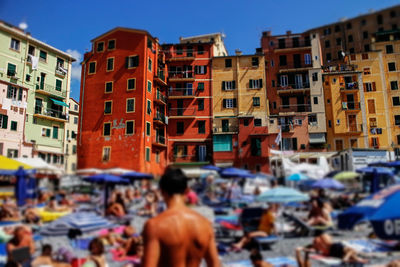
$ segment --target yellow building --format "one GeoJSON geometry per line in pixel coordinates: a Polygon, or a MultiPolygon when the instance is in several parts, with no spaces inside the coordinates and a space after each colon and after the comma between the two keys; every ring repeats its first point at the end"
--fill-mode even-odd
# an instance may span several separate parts
{"type": "Polygon", "coordinates": [[[323,75],[323,81],[327,127],[327,147],[328,151],[340,151],[349,148],[368,148],[368,135],[367,130],[366,109],[364,103],[364,93],[361,72],[357,71],[353,65],[336,65],[335,66],[325,67],[323,75]]]}

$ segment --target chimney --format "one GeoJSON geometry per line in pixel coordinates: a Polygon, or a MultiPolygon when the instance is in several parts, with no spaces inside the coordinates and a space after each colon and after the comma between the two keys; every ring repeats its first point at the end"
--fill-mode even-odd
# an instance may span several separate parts
{"type": "Polygon", "coordinates": [[[262,33],[263,37],[266,37],[271,36],[271,31],[265,31],[262,33]]]}
{"type": "Polygon", "coordinates": [[[240,49],[236,49],[235,52],[236,56],[241,56],[242,55],[242,51],[240,49]]]}
{"type": "Polygon", "coordinates": [[[287,31],[286,32],[287,35],[291,35],[292,33],[293,32],[289,30],[287,31]]]}

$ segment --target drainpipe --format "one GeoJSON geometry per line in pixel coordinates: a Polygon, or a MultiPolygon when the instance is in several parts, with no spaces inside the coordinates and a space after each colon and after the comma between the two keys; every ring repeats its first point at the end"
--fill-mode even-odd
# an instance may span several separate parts
{"type": "Polygon", "coordinates": [[[91,57],[91,56],[82,62],[83,70],[83,75],[82,90],[82,94],[80,98],[79,115],[80,113],[79,120],[80,118],[79,127],[79,145],[81,145],[82,133],[82,125],[83,113],[83,109],[85,92],[85,88],[86,70],[86,63],[91,57]]]}
{"type": "MultiPolygon", "coordinates": [[[[144,128],[143,126],[144,131],[142,131],[144,134],[143,143],[144,151],[143,149],[144,155],[143,159],[144,165],[144,170],[142,171],[146,171],[146,142],[147,134],[146,136],[147,124],[146,120],[147,108],[147,89],[148,91],[147,84],[147,79],[148,67],[147,65],[148,61],[147,48],[147,44],[149,36],[147,35],[146,35],[144,47],[144,71],[145,73],[144,78],[145,76],[144,85],[145,83],[144,90],[144,104],[145,106],[143,114],[143,122],[144,128]]],[[[150,138],[152,137],[152,123],[150,122],[151,125],[150,138]]],[[[150,163],[151,161],[151,152],[150,154],[150,163]]],[[[153,85],[153,80],[152,82],[152,87],[153,85]]]]}

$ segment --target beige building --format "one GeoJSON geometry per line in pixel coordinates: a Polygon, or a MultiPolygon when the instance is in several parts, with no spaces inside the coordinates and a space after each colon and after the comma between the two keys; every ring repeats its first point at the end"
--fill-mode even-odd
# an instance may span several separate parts
{"type": "Polygon", "coordinates": [[[79,111],[79,102],[72,98],[70,98],[68,103],[69,107],[69,116],[66,125],[65,130],[66,128],[65,137],[66,137],[65,142],[65,173],[68,175],[74,175],[76,171],[77,167],[77,135],[78,131],[79,111]]]}
{"type": "Polygon", "coordinates": [[[212,34],[207,34],[188,37],[180,37],[180,42],[181,44],[190,43],[197,43],[195,44],[202,43],[213,43],[213,56],[227,56],[228,54],[224,42],[224,34],[220,33],[210,33],[212,34]]]}

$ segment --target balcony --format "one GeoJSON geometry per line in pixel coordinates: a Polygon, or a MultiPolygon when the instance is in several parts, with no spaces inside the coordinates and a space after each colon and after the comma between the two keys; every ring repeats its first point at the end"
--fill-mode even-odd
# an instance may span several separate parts
{"type": "Polygon", "coordinates": [[[155,112],[154,118],[153,119],[154,123],[163,124],[167,123],[166,122],[165,114],[159,112],[155,112]]]}
{"type": "Polygon", "coordinates": [[[57,65],[57,67],[55,69],[55,73],[56,75],[61,77],[64,78],[68,72],[67,69],[65,69],[63,65],[57,65]]]}
{"type": "Polygon", "coordinates": [[[279,72],[295,72],[303,70],[307,70],[311,68],[312,68],[312,62],[310,61],[308,62],[302,61],[298,62],[288,62],[284,65],[279,65],[279,72]]]}
{"type": "Polygon", "coordinates": [[[280,42],[279,41],[277,49],[276,47],[275,50],[294,50],[307,49],[311,49],[311,41],[309,40],[299,40],[291,38],[287,38],[286,40],[285,38],[285,42],[280,42]]]}
{"type": "Polygon", "coordinates": [[[167,101],[167,97],[163,95],[160,91],[157,90],[156,93],[156,99],[155,97],[154,101],[160,104],[166,105],[167,101]]]}
{"type": "Polygon", "coordinates": [[[166,138],[163,136],[159,135],[155,135],[153,141],[153,145],[165,148],[167,147],[166,142],[166,138]]]}
{"type": "Polygon", "coordinates": [[[336,65],[324,66],[322,68],[324,73],[337,72],[352,72],[357,71],[357,67],[356,65],[348,64],[334,64],[336,65]]]}
{"type": "Polygon", "coordinates": [[[357,82],[352,82],[348,83],[340,83],[340,90],[343,91],[349,92],[350,91],[357,91],[359,89],[358,84],[357,82]]]}
{"type": "Polygon", "coordinates": [[[359,134],[363,132],[363,125],[361,124],[350,124],[347,130],[348,132],[348,134],[359,134]]]}
{"type": "Polygon", "coordinates": [[[342,110],[346,111],[347,112],[359,112],[361,110],[360,103],[361,102],[342,102],[342,110]]]}
{"type": "Polygon", "coordinates": [[[278,110],[280,114],[287,114],[289,115],[297,113],[311,112],[312,108],[311,109],[311,105],[307,104],[296,104],[294,105],[283,105],[279,106],[278,110]]]}
{"type": "Polygon", "coordinates": [[[239,127],[237,126],[223,126],[221,127],[214,127],[213,130],[213,134],[225,134],[234,133],[238,133],[239,127]]]}
{"type": "Polygon", "coordinates": [[[204,54],[204,52],[198,52],[191,49],[185,50],[181,49],[178,49],[174,50],[169,50],[165,51],[165,52],[167,56],[167,61],[191,61],[195,60],[195,55],[202,54],[204,54]]]}
{"type": "Polygon", "coordinates": [[[169,72],[169,81],[172,82],[188,82],[193,81],[195,80],[194,76],[194,72],[190,70],[186,71],[173,71],[169,72]]]}
{"type": "Polygon", "coordinates": [[[173,88],[171,87],[168,92],[169,92],[168,94],[169,98],[194,98],[195,96],[195,90],[192,88],[173,88]]]}
{"type": "Polygon", "coordinates": [[[66,113],[59,110],[56,110],[42,107],[38,106],[35,106],[34,115],[36,117],[47,119],[60,122],[65,122],[67,121],[67,117],[66,113]]]}
{"type": "Polygon", "coordinates": [[[180,119],[189,118],[191,119],[196,117],[196,109],[194,108],[173,108],[169,109],[169,118],[172,119],[180,119]]]}
{"type": "Polygon", "coordinates": [[[185,165],[202,165],[206,164],[210,162],[210,157],[207,155],[192,154],[188,155],[184,154],[174,154],[169,157],[170,161],[171,161],[178,165],[180,164],[185,165]]]}
{"type": "Polygon", "coordinates": [[[292,125],[282,125],[280,126],[281,128],[282,133],[289,132],[293,132],[294,130],[294,126],[292,125]]]}
{"type": "Polygon", "coordinates": [[[40,84],[36,84],[36,92],[45,95],[49,95],[58,97],[65,98],[67,94],[67,92],[62,90],[63,89],[52,85],[41,83],[40,84]]]}
{"type": "Polygon", "coordinates": [[[303,83],[301,83],[282,85],[278,85],[277,89],[277,93],[280,94],[284,94],[301,93],[305,93],[310,90],[310,84],[307,82],[303,83]]]}
{"type": "Polygon", "coordinates": [[[165,86],[167,85],[165,76],[164,71],[159,69],[157,72],[157,74],[154,79],[154,80],[160,84],[165,86]]]}

